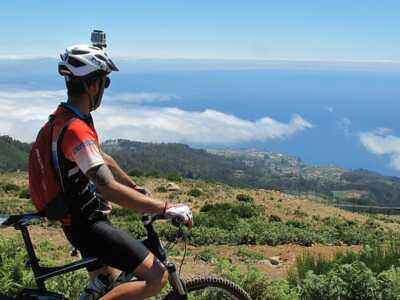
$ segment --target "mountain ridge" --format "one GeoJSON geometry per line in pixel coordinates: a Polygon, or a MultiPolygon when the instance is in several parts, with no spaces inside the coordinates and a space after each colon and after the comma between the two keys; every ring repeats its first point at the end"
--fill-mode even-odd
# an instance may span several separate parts
{"type": "MultiPolygon", "coordinates": [[[[113,156],[125,171],[134,170],[156,176],[160,175],[166,177],[170,175],[221,182],[237,186],[281,190],[294,193],[314,192],[326,196],[331,202],[343,204],[353,204],[387,206],[399,206],[400,192],[400,178],[393,176],[385,176],[375,172],[363,169],[349,170],[332,165],[320,166],[312,166],[305,163],[301,158],[280,153],[250,149],[195,149],[185,144],[173,143],[146,143],[120,139],[103,141],[102,149],[113,156]]],[[[26,169],[27,159],[31,144],[23,143],[6,136],[0,136],[0,169],[7,170],[26,169]]]]}

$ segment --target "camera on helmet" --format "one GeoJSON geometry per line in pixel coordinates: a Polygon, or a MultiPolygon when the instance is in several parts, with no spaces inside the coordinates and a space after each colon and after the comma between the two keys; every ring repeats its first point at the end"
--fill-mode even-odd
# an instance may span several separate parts
{"type": "Polygon", "coordinates": [[[107,47],[106,40],[106,34],[104,31],[98,30],[93,30],[93,31],[91,34],[91,39],[92,45],[101,49],[105,48],[107,47]]]}

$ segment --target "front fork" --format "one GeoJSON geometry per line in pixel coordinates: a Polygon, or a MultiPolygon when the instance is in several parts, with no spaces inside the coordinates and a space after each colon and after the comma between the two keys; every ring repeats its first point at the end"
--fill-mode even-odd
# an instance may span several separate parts
{"type": "Polygon", "coordinates": [[[165,262],[164,264],[167,269],[169,273],[169,279],[170,283],[173,287],[181,296],[186,296],[181,299],[187,299],[187,294],[186,287],[184,283],[181,279],[176,269],[176,265],[174,263],[170,262],[165,262]]]}

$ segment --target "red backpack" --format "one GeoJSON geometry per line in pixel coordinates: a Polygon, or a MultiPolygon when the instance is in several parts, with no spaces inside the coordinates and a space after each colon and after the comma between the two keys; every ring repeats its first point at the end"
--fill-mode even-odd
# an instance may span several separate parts
{"type": "Polygon", "coordinates": [[[32,147],[29,158],[29,183],[31,196],[33,203],[38,211],[48,218],[55,220],[59,220],[66,216],[68,212],[68,200],[65,196],[64,183],[59,161],[61,146],[61,142],[64,134],[70,123],[76,118],[70,114],[64,114],[60,116],[51,115],[48,122],[43,126],[39,132],[35,142],[32,147]]]}

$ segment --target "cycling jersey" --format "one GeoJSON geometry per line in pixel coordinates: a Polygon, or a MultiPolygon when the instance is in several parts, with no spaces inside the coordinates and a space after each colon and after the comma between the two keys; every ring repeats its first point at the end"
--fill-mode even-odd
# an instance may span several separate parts
{"type": "Polygon", "coordinates": [[[68,224],[82,221],[82,219],[92,220],[110,213],[112,208],[110,202],[105,200],[96,190],[95,186],[88,178],[85,174],[91,168],[105,163],[100,152],[100,146],[98,136],[93,124],[92,115],[84,116],[74,107],[68,103],[62,103],[58,108],[54,114],[55,118],[60,117],[66,114],[74,114],[76,118],[68,125],[63,136],[60,137],[61,142],[60,149],[61,149],[59,158],[61,173],[64,185],[64,191],[69,200],[70,206],[70,215],[62,220],[63,224],[68,224]]]}
{"type": "Polygon", "coordinates": [[[111,212],[111,204],[103,199],[96,191],[95,185],[91,183],[85,173],[91,168],[104,163],[100,150],[99,140],[91,116],[85,117],[68,104],[62,103],[55,113],[55,117],[72,112],[78,117],[69,124],[62,138],[60,164],[65,184],[64,190],[70,195],[71,211],[69,220],[63,221],[63,229],[67,238],[81,253],[82,257],[97,257],[99,261],[88,267],[88,271],[93,271],[106,265],[128,272],[135,270],[149,254],[149,250],[139,241],[135,239],[132,235],[114,227],[106,216],[111,212]]]}

